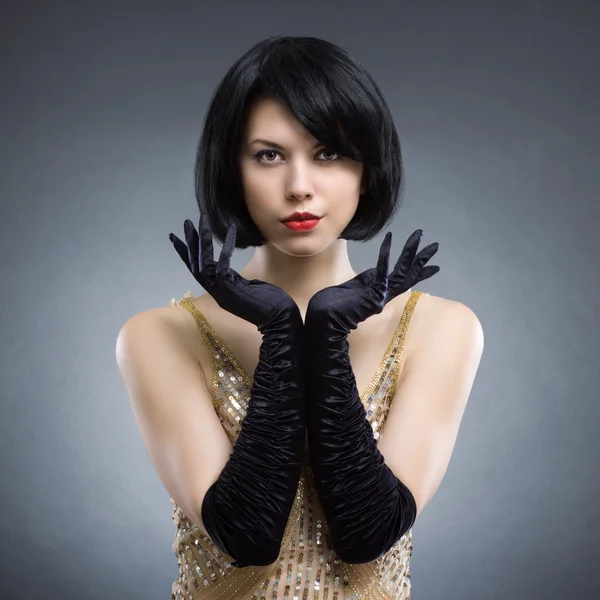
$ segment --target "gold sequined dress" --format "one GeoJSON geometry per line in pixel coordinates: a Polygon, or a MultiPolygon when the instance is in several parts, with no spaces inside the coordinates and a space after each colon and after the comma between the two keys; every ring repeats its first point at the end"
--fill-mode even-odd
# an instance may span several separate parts
{"type": "MultiPolygon", "coordinates": [[[[327,525],[315,489],[310,464],[304,464],[295,499],[286,528],[278,560],[269,566],[236,568],[230,565],[232,559],[221,552],[203,532],[191,522],[171,498],[172,516],[176,529],[173,547],[179,566],[179,575],[172,585],[172,600],[289,600],[408,600],[410,596],[410,560],[412,553],[412,528],[383,556],[372,562],[361,564],[348,564],[341,561],[331,546],[327,525]]],[[[214,408],[232,444],[236,441],[248,406],[252,380],[219,338],[199,309],[190,300],[193,293],[188,292],[182,299],[169,302],[189,310],[196,322],[212,361],[212,391],[214,408]]],[[[412,290],[401,318],[376,372],[361,398],[376,439],[384,425],[397,383],[406,335],[415,306],[423,292],[412,290]]]]}

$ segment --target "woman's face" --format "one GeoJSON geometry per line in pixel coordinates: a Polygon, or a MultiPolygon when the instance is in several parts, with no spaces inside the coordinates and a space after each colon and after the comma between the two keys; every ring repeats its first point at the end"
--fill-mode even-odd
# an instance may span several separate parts
{"type": "Polygon", "coordinates": [[[319,143],[283,105],[271,99],[262,99],[254,105],[249,115],[240,156],[241,173],[247,208],[254,222],[268,242],[288,255],[307,256],[319,253],[335,241],[351,220],[357,208],[361,191],[362,164],[335,153],[319,143]],[[306,231],[293,231],[281,222],[294,211],[311,213],[321,218],[314,229],[306,231]]]}

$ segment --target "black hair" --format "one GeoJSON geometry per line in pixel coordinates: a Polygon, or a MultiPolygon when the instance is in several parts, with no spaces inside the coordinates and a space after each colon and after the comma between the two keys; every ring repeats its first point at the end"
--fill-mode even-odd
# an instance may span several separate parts
{"type": "Polygon", "coordinates": [[[390,111],[377,85],[365,69],[344,50],[332,43],[315,37],[286,37],[277,35],[270,37],[256,44],[234,63],[219,84],[213,95],[205,118],[203,132],[198,145],[195,168],[195,191],[199,208],[206,217],[215,236],[222,245],[229,225],[235,221],[237,230],[236,247],[260,246],[267,241],[252,220],[245,204],[239,161],[247,117],[254,103],[259,99],[270,98],[283,103],[318,141],[332,151],[363,163],[363,190],[354,216],[339,237],[356,241],[368,241],[377,235],[391,220],[400,205],[404,180],[400,142],[390,111]]]}

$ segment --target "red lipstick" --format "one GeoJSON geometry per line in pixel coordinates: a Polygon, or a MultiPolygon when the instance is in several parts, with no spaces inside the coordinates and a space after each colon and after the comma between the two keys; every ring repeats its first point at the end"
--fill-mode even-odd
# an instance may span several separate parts
{"type": "Polygon", "coordinates": [[[282,222],[285,226],[294,231],[307,231],[313,229],[318,224],[320,219],[306,219],[308,220],[294,221],[288,221],[282,222]]]}
{"type": "Polygon", "coordinates": [[[321,217],[312,214],[307,212],[296,212],[287,217],[282,221],[285,226],[294,231],[307,231],[313,229],[318,223],[321,217]]]}
{"type": "Polygon", "coordinates": [[[299,221],[313,219],[319,219],[320,217],[309,212],[295,212],[282,220],[285,221],[299,221]]]}

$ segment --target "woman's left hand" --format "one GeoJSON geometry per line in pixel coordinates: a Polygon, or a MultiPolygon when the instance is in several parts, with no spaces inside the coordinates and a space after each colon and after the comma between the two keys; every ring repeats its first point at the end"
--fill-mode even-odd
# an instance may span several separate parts
{"type": "Polygon", "coordinates": [[[305,322],[307,326],[314,325],[319,326],[335,324],[348,332],[372,315],[380,313],[389,301],[408,290],[416,284],[433,276],[441,269],[436,265],[424,266],[435,255],[439,247],[437,242],[428,245],[417,254],[417,250],[424,233],[419,228],[409,237],[393,270],[388,274],[389,257],[391,245],[392,233],[387,233],[380,248],[377,267],[368,269],[345,283],[325,288],[316,293],[309,301],[305,322]]]}

